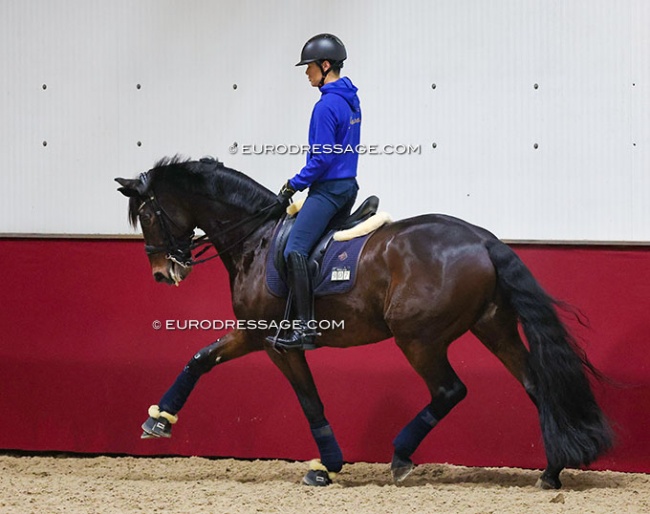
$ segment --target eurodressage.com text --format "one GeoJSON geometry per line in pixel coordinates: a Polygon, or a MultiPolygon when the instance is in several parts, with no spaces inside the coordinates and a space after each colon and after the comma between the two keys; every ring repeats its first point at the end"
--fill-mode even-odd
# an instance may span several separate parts
{"type": "Polygon", "coordinates": [[[357,145],[325,144],[304,145],[290,144],[249,144],[239,145],[236,143],[229,147],[229,153],[234,154],[239,152],[243,155],[292,155],[309,154],[313,155],[322,154],[341,154],[356,153],[360,155],[406,155],[421,154],[421,145],[402,144],[368,145],[361,144],[357,145]]]}
{"type": "MultiPolygon", "coordinates": [[[[278,321],[274,320],[232,320],[178,320],[168,319],[163,322],[156,320],[152,321],[152,326],[156,331],[161,329],[182,331],[193,330],[279,330],[300,329],[302,321],[294,320],[282,320],[278,321]]],[[[345,320],[311,320],[306,323],[309,330],[322,331],[328,330],[345,329],[345,320]]]]}

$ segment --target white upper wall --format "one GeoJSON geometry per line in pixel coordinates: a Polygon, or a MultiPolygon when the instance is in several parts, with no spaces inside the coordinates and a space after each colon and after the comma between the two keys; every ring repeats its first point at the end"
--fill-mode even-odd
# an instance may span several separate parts
{"type": "Polygon", "coordinates": [[[359,166],[360,197],[378,194],[382,207],[396,219],[428,212],[442,212],[464,218],[511,240],[650,241],[650,3],[646,0],[490,0],[348,1],[68,0],[0,0],[0,146],[2,154],[0,201],[0,234],[131,234],[126,218],[127,202],[116,190],[115,176],[134,177],[162,157],[178,153],[195,158],[210,154],[275,190],[304,163],[304,155],[230,155],[230,145],[306,144],[310,111],[320,95],[308,85],[303,68],[294,68],[305,40],[319,32],[334,32],[346,43],[349,58],[343,71],[359,86],[363,112],[362,143],[369,145],[420,145],[419,155],[362,155],[359,166]]]}

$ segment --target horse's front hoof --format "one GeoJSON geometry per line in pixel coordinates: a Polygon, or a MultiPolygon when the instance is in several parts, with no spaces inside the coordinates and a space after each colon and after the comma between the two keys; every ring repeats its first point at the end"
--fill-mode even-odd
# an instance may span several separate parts
{"type": "Polygon", "coordinates": [[[543,490],[547,490],[560,489],[562,486],[561,482],[558,477],[550,477],[543,474],[537,481],[535,485],[539,488],[543,490]]]}
{"type": "Polygon", "coordinates": [[[391,466],[391,472],[393,479],[394,483],[399,483],[406,479],[412,472],[415,467],[414,463],[409,459],[405,459],[400,457],[396,454],[394,454],[392,459],[391,466]]]}
{"type": "Polygon", "coordinates": [[[314,459],[309,462],[309,472],[303,477],[302,484],[310,486],[327,486],[332,484],[332,479],[336,476],[336,472],[331,472],[323,465],[319,459],[314,459]]]}
{"type": "Polygon", "coordinates": [[[142,439],[157,438],[171,438],[171,430],[172,426],[169,420],[161,417],[157,418],[149,417],[141,426],[143,433],[141,436],[142,439]]]}
{"type": "Polygon", "coordinates": [[[328,472],[321,470],[311,470],[303,477],[302,484],[310,486],[327,486],[333,483],[329,476],[328,472]]]}

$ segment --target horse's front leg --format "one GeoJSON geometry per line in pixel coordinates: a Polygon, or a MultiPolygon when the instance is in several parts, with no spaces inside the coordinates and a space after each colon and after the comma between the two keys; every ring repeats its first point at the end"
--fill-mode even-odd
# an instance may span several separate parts
{"type": "Polygon", "coordinates": [[[324,414],[324,408],[313,379],[312,373],[306,360],[304,352],[294,351],[279,353],[272,349],[267,348],[268,355],[289,381],[295,392],[305,415],[309,423],[313,437],[318,447],[321,461],[311,461],[310,469],[303,479],[303,484],[317,486],[325,486],[330,484],[334,476],[343,468],[343,458],[341,450],[332,430],[324,414]]]}
{"type": "Polygon", "coordinates": [[[217,365],[245,355],[262,347],[252,345],[245,331],[235,330],[197,352],[187,364],[178,376],[173,384],[162,397],[157,405],[152,405],[149,409],[149,417],[142,426],[143,431],[142,438],[171,437],[171,429],[178,419],[177,415],[184,405],[193,389],[201,376],[211,370],[217,365]]]}

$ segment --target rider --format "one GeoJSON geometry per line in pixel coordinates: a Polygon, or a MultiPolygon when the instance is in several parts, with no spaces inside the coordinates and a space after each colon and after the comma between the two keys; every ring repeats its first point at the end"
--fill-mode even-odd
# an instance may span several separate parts
{"type": "Polygon", "coordinates": [[[278,338],[274,343],[287,349],[312,347],[315,335],[314,326],[308,327],[308,322],[314,320],[312,283],[306,260],[310,252],[329,226],[334,226],[349,216],[357,195],[358,187],[356,179],[358,158],[357,147],[360,141],[361,110],[356,88],[348,77],[340,77],[340,71],[347,56],[345,47],[339,38],[330,34],[320,34],[309,39],[302,49],[301,60],[296,66],[307,65],[306,74],[312,87],[318,87],[322,96],[313,108],[309,128],[309,151],[305,166],[283,186],[277,198],[279,204],[286,206],[294,193],[309,188],[308,195],[298,215],[289,236],[284,255],[287,264],[288,282],[293,295],[293,311],[294,319],[291,332],[284,338],[278,338]]]}

